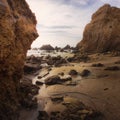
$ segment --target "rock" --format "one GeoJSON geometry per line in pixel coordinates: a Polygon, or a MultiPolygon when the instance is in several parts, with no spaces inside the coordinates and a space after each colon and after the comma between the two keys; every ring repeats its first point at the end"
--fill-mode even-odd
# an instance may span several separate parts
{"type": "Polygon", "coordinates": [[[39,49],[44,50],[54,50],[54,49],[49,43],[48,45],[44,45],[39,49]]]}
{"type": "Polygon", "coordinates": [[[70,45],[66,45],[63,49],[64,50],[70,50],[71,48],[71,46],[70,45]]]}
{"type": "Polygon", "coordinates": [[[91,72],[89,70],[85,69],[81,72],[80,76],[81,75],[82,77],[86,77],[89,76],[91,72]]]}
{"type": "Polygon", "coordinates": [[[86,120],[103,120],[104,118],[103,114],[101,112],[97,111],[93,111],[92,113],[86,114],[85,119],[86,120]]]}
{"type": "Polygon", "coordinates": [[[120,51],[120,26],[119,22],[120,16],[120,8],[112,7],[110,5],[106,4],[105,5],[98,9],[99,10],[92,15],[92,19],[90,23],[86,25],[83,35],[83,39],[77,44],[77,48],[86,52],[95,52],[93,53],[100,52],[115,51],[120,51]]]}
{"type": "Polygon", "coordinates": [[[48,85],[61,84],[61,80],[59,76],[55,75],[53,76],[51,76],[46,79],[45,80],[45,84],[48,85]]]}
{"type": "Polygon", "coordinates": [[[110,88],[104,88],[104,91],[108,90],[110,88]]]}
{"type": "Polygon", "coordinates": [[[53,96],[55,97],[51,97],[51,101],[54,102],[61,102],[65,99],[64,98],[63,96],[53,96]]]}
{"type": "Polygon", "coordinates": [[[40,79],[43,77],[41,76],[36,77],[39,79],[40,79]]]}
{"type": "Polygon", "coordinates": [[[37,81],[36,80],[36,85],[43,85],[43,82],[37,81]]]}
{"type": "Polygon", "coordinates": [[[109,66],[111,67],[106,67],[104,70],[117,71],[119,71],[120,69],[120,67],[116,66],[109,66]]]}
{"type": "Polygon", "coordinates": [[[74,76],[72,75],[78,75],[78,72],[77,71],[73,69],[74,70],[70,70],[69,72],[69,76],[70,75],[74,76]]]}
{"type": "Polygon", "coordinates": [[[52,117],[53,116],[57,116],[60,112],[58,111],[54,111],[56,112],[51,112],[52,117]]]}
{"type": "Polygon", "coordinates": [[[75,62],[74,57],[71,57],[67,58],[68,63],[69,62],[73,62],[74,60],[75,62]]]}
{"type": "Polygon", "coordinates": [[[92,67],[103,67],[104,65],[105,64],[97,63],[96,64],[92,64],[92,67]]]}
{"type": "Polygon", "coordinates": [[[86,62],[90,60],[90,57],[85,53],[80,53],[80,52],[76,54],[72,57],[67,58],[68,61],[71,62],[86,62]]]}
{"type": "Polygon", "coordinates": [[[67,81],[71,81],[73,79],[69,76],[65,77],[64,76],[61,80],[61,81],[66,82],[67,81]]]}
{"type": "Polygon", "coordinates": [[[63,58],[60,56],[55,57],[57,56],[50,57],[52,56],[47,56],[47,57],[46,61],[48,65],[55,65],[53,66],[57,67],[61,66],[61,64],[64,64],[68,62],[63,58]],[[49,57],[49,58],[48,59],[48,57],[49,57]]]}
{"type": "Polygon", "coordinates": [[[62,73],[58,73],[58,75],[64,76],[64,72],[60,72],[62,73]]]}
{"type": "Polygon", "coordinates": [[[31,44],[38,36],[36,29],[36,24],[37,22],[35,16],[31,11],[28,5],[25,0],[0,0],[0,120],[17,120],[18,118],[18,110],[20,106],[19,100],[20,101],[22,95],[21,95],[19,90],[20,84],[20,79],[22,78],[23,72],[24,63],[26,55],[28,49],[30,49],[31,44]]]}
{"type": "Polygon", "coordinates": [[[26,63],[36,64],[40,65],[42,61],[43,58],[41,57],[37,57],[33,55],[29,56],[26,58],[26,63]]]}
{"type": "Polygon", "coordinates": [[[24,74],[29,74],[34,73],[41,69],[42,67],[38,65],[25,64],[24,67],[24,74]]]}
{"type": "Polygon", "coordinates": [[[36,98],[32,99],[30,99],[27,97],[28,98],[23,98],[22,102],[21,100],[21,104],[24,108],[31,109],[29,110],[37,108],[38,104],[37,103],[37,99],[36,98]]]}
{"type": "Polygon", "coordinates": [[[120,64],[120,60],[119,60],[114,63],[116,64],[120,64]]]}
{"type": "Polygon", "coordinates": [[[49,120],[49,117],[46,111],[39,111],[39,113],[37,119],[38,120],[49,120]]]}
{"type": "Polygon", "coordinates": [[[22,94],[27,94],[27,96],[30,92],[32,95],[37,95],[39,91],[39,87],[38,87],[35,85],[31,84],[21,83],[20,86],[19,90],[20,88],[20,92],[24,93],[22,94]]]}
{"type": "MultiPolygon", "coordinates": [[[[99,120],[103,120],[104,117],[103,117],[102,113],[94,110],[84,105],[84,104],[80,102],[76,103],[77,102],[73,103],[70,103],[66,105],[66,109],[61,113],[59,113],[60,115],[59,114],[59,119],[58,120],[99,120]]],[[[53,118],[56,120],[58,119],[57,118],[53,118]]]]}
{"type": "Polygon", "coordinates": [[[35,96],[33,95],[37,95],[39,91],[39,87],[36,87],[38,86],[31,84],[33,83],[29,83],[29,84],[25,82],[23,82],[20,84],[20,88],[18,89],[20,89],[20,93],[22,93],[22,97],[20,101],[21,106],[28,109],[32,109],[37,107],[37,99],[33,97],[35,96]]]}

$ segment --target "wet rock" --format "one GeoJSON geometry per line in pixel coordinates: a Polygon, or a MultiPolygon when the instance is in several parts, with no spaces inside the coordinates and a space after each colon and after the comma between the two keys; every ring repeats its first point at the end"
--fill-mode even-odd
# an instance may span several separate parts
{"type": "Polygon", "coordinates": [[[86,77],[90,75],[91,72],[89,70],[85,69],[79,74],[83,77],[86,77]]]}
{"type": "Polygon", "coordinates": [[[39,64],[40,65],[42,61],[43,57],[37,57],[33,55],[29,56],[26,58],[26,63],[37,64],[39,64]]]}
{"type": "Polygon", "coordinates": [[[48,65],[53,65],[57,67],[61,65],[62,64],[64,64],[68,62],[63,58],[60,56],[55,57],[54,55],[54,57],[48,56],[47,57],[46,61],[48,65]]]}
{"type": "Polygon", "coordinates": [[[98,111],[93,111],[92,113],[86,114],[85,119],[86,120],[104,120],[104,117],[102,113],[98,111]]]}
{"type": "Polygon", "coordinates": [[[62,73],[58,73],[58,75],[64,76],[64,72],[60,72],[62,73]]]}
{"type": "Polygon", "coordinates": [[[46,111],[39,111],[39,113],[37,119],[38,120],[49,120],[49,117],[46,111]]]}
{"type": "Polygon", "coordinates": [[[120,64],[120,60],[119,60],[114,63],[116,64],[120,64]]]}
{"type": "Polygon", "coordinates": [[[48,71],[47,73],[46,73],[41,77],[46,77],[49,73],[48,71]]]}
{"type": "Polygon", "coordinates": [[[65,77],[64,76],[61,80],[61,81],[66,82],[67,81],[71,81],[73,79],[69,76],[65,77]]]}
{"type": "Polygon", "coordinates": [[[34,73],[41,69],[42,67],[38,65],[25,64],[24,67],[24,74],[29,74],[34,73]]]}
{"type": "Polygon", "coordinates": [[[108,90],[110,88],[104,88],[104,91],[108,90]]]}
{"type": "Polygon", "coordinates": [[[104,70],[117,71],[119,71],[120,69],[120,67],[116,66],[109,66],[111,67],[106,67],[104,70]]]}
{"type": "Polygon", "coordinates": [[[103,120],[103,116],[100,112],[93,110],[90,108],[86,106],[81,102],[77,102],[79,103],[70,103],[66,105],[65,104],[66,108],[62,113],[59,114],[61,114],[59,119],[56,118],[55,120],[103,120]]]}
{"type": "Polygon", "coordinates": [[[63,96],[53,96],[55,97],[51,97],[51,101],[54,102],[61,102],[65,99],[64,98],[63,96]]]}
{"type": "Polygon", "coordinates": [[[69,75],[78,75],[78,72],[77,71],[73,69],[74,70],[70,70],[69,73],[69,75]]]}
{"type": "Polygon", "coordinates": [[[23,97],[23,101],[22,99],[21,104],[24,108],[31,109],[37,108],[38,104],[37,103],[37,98],[32,98],[32,99],[28,97],[24,98],[23,97]]]}
{"type": "Polygon", "coordinates": [[[67,58],[68,63],[69,62],[71,62],[75,61],[74,57],[71,57],[67,58]]]}
{"type": "Polygon", "coordinates": [[[41,76],[36,77],[39,79],[40,79],[43,77],[41,76]]]}
{"type": "Polygon", "coordinates": [[[63,64],[67,63],[67,61],[65,59],[61,58],[61,59],[56,61],[54,65],[56,66],[54,67],[58,67],[62,65],[63,64]]]}
{"type": "Polygon", "coordinates": [[[95,63],[97,64],[92,64],[92,67],[103,67],[105,65],[101,63],[95,63]]]}
{"type": "Polygon", "coordinates": [[[53,76],[51,76],[46,79],[45,80],[45,84],[48,85],[61,84],[61,80],[59,76],[55,75],[53,76]]]}
{"type": "Polygon", "coordinates": [[[43,85],[43,82],[37,81],[36,80],[36,85],[43,85]]]}
{"type": "Polygon", "coordinates": [[[39,89],[40,88],[35,85],[31,84],[21,83],[20,86],[20,91],[25,94],[27,94],[32,93],[30,94],[34,95],[38,94],[39,89]]]}
{"type": "Polygon", "coordinates": [[[90,60],[90,57],[85,53],[78,53],[76,54],[72,57],[67,58],[68,62],[86,62],[90,60]]]}
{"type": "Polygon", "coordinates": [[[57,111],[53,111],[55,112],[51,112],[52,117],[53,116],[56,116],[61,112],[57,111]]]}

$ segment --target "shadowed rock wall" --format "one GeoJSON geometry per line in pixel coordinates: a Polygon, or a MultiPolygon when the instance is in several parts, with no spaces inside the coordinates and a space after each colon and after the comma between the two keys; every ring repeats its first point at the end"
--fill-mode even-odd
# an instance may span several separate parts
{"type": "Polygon", "coordinates": [[[36,29],[36,21],[35,16],[31,11],[25,0],[0,0],[0,120],[16,120],[17,118],[17,109],[20,105],[19,106],[20,96],[19,89],[20,77],[21,79],[23,73],[24,59],[25,59],[27,50],[29,49],[31,44],[38,36],[36,29]]]}

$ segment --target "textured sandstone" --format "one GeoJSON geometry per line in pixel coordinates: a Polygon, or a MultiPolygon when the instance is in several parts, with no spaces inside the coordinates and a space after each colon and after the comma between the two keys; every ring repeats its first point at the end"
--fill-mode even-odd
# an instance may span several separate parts
{"type": "Polygon", "coordinates": [[[100,8],[97,12],[93,14],[91,22],[86,26],[84,32],[82,41],[77,45],[78,48],[83,50],[87,52],[104,52],[109,51],[120,50],[120,9],[115,7],[111,7],[110,5],[106,4],[100,8]]]}
{"type": "Polygon", "coordinates": [[[19,89],[19,82],[23,72],[24,60],[25,59],[27,50],[29,49],[32,42],[36,39],[38,35],[36,31],[36,20],[34,15],[29,8],[29,7],[25,1],[26,0],[0,0],[0,120],[16,120],[17,116],[16,111],[19,105],[20,96],[19,89]]]}

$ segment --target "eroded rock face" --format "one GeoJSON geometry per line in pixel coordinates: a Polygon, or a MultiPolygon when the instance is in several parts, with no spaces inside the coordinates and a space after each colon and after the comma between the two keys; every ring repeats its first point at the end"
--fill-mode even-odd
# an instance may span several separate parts
{"type": "Polygon", "coordinates": [[[110,5],[106,4],[107,5],[102,6],[97,12],[93,14],[91,22],[86,26],[84,32],[82,41],[77,45],[78,48],[83,50],[87,52],[104,52],[109,51],[118,50],[120,51],[120,19],[120,8],[112,7],[110,5]]]}
{"type": "Polygon", "coordinates": [[[0,120],[16,120],[18,116],[17,117],[16,111],[19,105],[20,96],[19,89],[19,81],[21,77],[23,72],[24,60],[25,59],[27,50],[29,49],[31,44],[38,36],[37,32],[36,31],[36,20],[34,15],[29,8],[29,7],[25,1],[26,0],[0,0],[0,120]]]}

